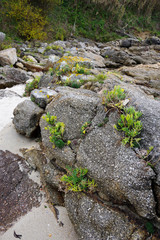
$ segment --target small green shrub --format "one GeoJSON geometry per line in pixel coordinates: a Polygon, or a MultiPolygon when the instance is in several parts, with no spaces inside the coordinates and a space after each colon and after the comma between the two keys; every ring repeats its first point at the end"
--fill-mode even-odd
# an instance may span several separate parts
{"type": "Polygon", "coordinates": [[[56,71],[56,76],[58,76],[58,77],[62,75],[64,75],[70,72],[71,72],[72,69],[71,68],[69,65],[64,65],[62,68],[56,71]]]}
{"type": "Polygon", "coordinates": [[[32,82],[26,84],[25,91],[26,92],[22,95],[26,96],[30,96],[31,91],[38,88],[39,80],[40,82],[40,77],[36,77],[32,82]]]}
{"type": "Polygon", "coordinates": [[[63,51],[63,47],[62,47],[58,45],[50,45],[48,46],[47,46],[44,52],[54,49],[52,50],[58,50],[63,51]]]}
{"type": "Polygon", "coordinates": [[[108,92],[108,94],[105,90],[104,93],[105,94],[107,94],[103,96],[103,104],[107,106],[113,106],[111,107],[118,106],[119,106],[121,101],[125,99],[126,95],[124,92],[124,88],[123,90],[120,86],[115,86],[113,90],[108,92]]]}
{"type": "Polygon", "coordinates": [[[145,226],[147,231],[151,234],[154,234],[155,230],[153,224],[150,222],[146,222],[145,226]]]}
{"type": "Polygon", "coordinates": [[[81,66],[77,63],[75,67],[75,73],[89,75],[90,74],[90,70],[85,68],[81,66]]]}
{"type": "Polygon", "coordinates": [[[79,192],[83,191],[86,192],[94,192],[97,185],[94,180],[95,179],[89,180],[86,176],[86,175],[88,171],[87,169],[79,168],[72,169],[72,168],[67,166],[67,176],[66,174],[62,176],[61,181],[66,183],[66,189],[70,191],[79,192]]]}
{"type": "Polygon", "coordinates": [[[81,134],[84,135],[88,132],[91,124],[91,122],[86,122],[82,125],[81,130],[81,134]]]}
{"type": "MultiPolygon", "coordinates": [[[[46,128],[45,126],[45,130],[49,130],[50,134],[50,138],[49,136],[50,142],[54,143],[53,144],[53,148],[57,147],[59,148],[63,148],[65,145],[66,144],[63,139],[63,135],[65,130],[65,124],[62,122],[57,122],[57,117],[55,116],[51,116],[49,112],[45,116],[41,117],[49,124],[46,128]]],[[[68,144],[70,144],[70,141],[68,141],[68,144]]]]}
{"type": "Polygon", "coordinates": [[[125,137],[123,138],[122,143],[124,145],[129,144],[131,148],[139,146],[139,141],[142,139],[135,137],[139,135],[142,129],[142,125],[141,121],[137,120],[142,116],[142,113],[138,111],[135,111],[134,107],[129,107],[124,109],[124,114],[121,114],[120,118],[118,121],[117,125],[113,125],[115,126],[113,127],[119,131],[125,132],[124,133],[125,137]]]}
{"type": "Polygon", "coordinates": [[[89,81],[94,82],[104,83],[104,80],[108,77],[104,74],[103,73],[96,75],[92,78],[89,79],[89,81]]]}
{"type": "Polygon", "coordinates": [[[23,59],[24,61],[33,63],[34,61],[30,58],[26,56],[24,56],[23,59]]]}

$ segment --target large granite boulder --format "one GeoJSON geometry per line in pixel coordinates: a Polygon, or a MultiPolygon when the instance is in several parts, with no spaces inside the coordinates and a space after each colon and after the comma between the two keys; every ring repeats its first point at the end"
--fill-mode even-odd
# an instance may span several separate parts
{"type": "Polygon", "coordinates": [[[66,194],[65,199],[65,205],[67,209],[70,218],[75,227],[80,239],[91,240],[105,240],[109,239],[118,240],[143,240],[148,239],[157,240],[159,239],[158,235],[151,236],[145,227],[147,225],[142,220],[138,219],[131,214],[125,214],[125,211],[121,211],[116,206],[103,203],[97,199],[95,201],[90,197],[82,193],[70,193],[72,192],[66,194]]]}
{"type": "Polygon", "coordinates": [[[14,48],[10,48],[8,49],[7,49],[0,51],[0,65],[2,66],[9,65],[13,65],[17,62],[17,58],[16,49],[14,48]]]}
{"type": "Polygon", "coordinates": [[[18,133],[25,135],[28,137],[30,137],[37,133],[39,125],[39,120],[44,111],[44,110],[36,105],[36,104],[29,100],[26,100],[19,104],[18,104],[13,113],[14,117],[13,119],[13,123],[18,133]]]}

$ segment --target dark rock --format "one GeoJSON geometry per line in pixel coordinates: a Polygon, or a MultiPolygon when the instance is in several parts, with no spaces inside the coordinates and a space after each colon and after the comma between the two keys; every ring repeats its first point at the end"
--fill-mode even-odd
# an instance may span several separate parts
{"type": "Polygon", "coordinates": [[[24,164],[24,160],[19,156],[12,153],[8,151],[4,152],[5,151],[0,151],[0,210],[1,214],[0,215],[0,231],[4,231],[11,226],[14,221],[21,216],[27,213],[33,207],[39,206],[40,196],[41,196],[38,185],[35,183],[28,177],[26,165],[24,164]]]}
{"type": "Polygon", "coordinates": [[[39,120],[44,111],[43,110],[43,109],[39,107],[34,103],[32,101],[26,100],[21,103],[17,105],[17,106],[14,110],[13,115],[14,113],[13,123],[18,133],[25,135],[28,137],[30,137],[34,135],[38,129],[39,125],[39,120]]]}
{"type": "Polygon", "coordinates": [[[136,46],[140,44],[140,41],[137,39],[133,38],[129,38],[127,39],[121,40],[120,43],[120,47],[128,48],[132,46],[136,46]]]}
{"type": "Polygon", "coordinates": [[[160,38],[156,37],[151,37],[145,40],[145,42],[146,44],[151,45],[160,45],[160,38]]]}

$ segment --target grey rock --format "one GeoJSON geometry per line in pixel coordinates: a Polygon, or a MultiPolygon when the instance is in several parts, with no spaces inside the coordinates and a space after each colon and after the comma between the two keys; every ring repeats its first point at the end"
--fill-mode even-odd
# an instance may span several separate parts
{"type": "Polygon", "coordinates": [[[25,135],[28,137],[30,137],[34,135],[38,129],[39,124],[39,120],[44,111],[43,110],[43,109],[38,107],[36,104],[31,101],[27,100],[26,100],[19,104],[18,104],[13,113],[14,117],[13,119],[13,123],[17,131],[18,132],[23,135],[25,135]]]}
{"type": "Polygon", "coordinates": [[[6,34],[2,32],[0,32],[0,42],[3,42],[5,40],[6,34]]]}
{"type": "Polygon", "coordinates": [[[151,45],[160,45],[160,38],[156,37],[151,37],[145,40],[145,42],[146,44],[151,45]]]}
{"type": "Polygon", "coordinates": [[[17,62],[17,58],[16,49],[14,48],[10,48],[8,49],[7,49],[0,51],[0,65],[2,66],[9,65],[13,65],[17,62]]]}
{"type": "Polygon", "coordinates": [[[5,89],[3,88],[11,87],[18,84],[24,83],[29,79],[29,75],[23,70],[18,69],[14,68],[9,68],[7,65],[6,67],[0,68],[0,73],[1,71],[0,78],[0,89],[5,89]]]}
{"type": "Polygon", "coordinates": [[[150,219],[155,216],[155,202],[151,184],[155,176],[153,170],[146,166],[145,162],[139,159],[133,151],[129,148],[123,147],[120,142],[120,136],[114,131],[113,126],[114,120],[110,117],[111,122],[106,125],[105,128],[98,128],[94,130],[86,136],[85,140],[81,143],[79,149],[77,153],[77,165],[89,170],[89,176],[95,179],[99,186],[101,191],[107,196],[108,196],[116,202],[125,203],[129,201],[130,204],[133,205],[139,215],[150,219]]]}
{"type": "MultiPolygon", "coordinates": [[[[143,226],[143,222],[139,221],[140,225],[137,224],[135,219],[131,216],[126,215],[117,208],[109,206],[105,204],[101,204],[100,202],[96,202],[88,196],[82,193],[74,193],[68,192],[65,197],[65,205],[67,209],[70,218],[79,236],[79,240],[81,239],[90,240],[105,240],[109,239],[118,240],[137,240],[137,239],[141,240],[148,239],[149,235],[143,226]]],[[[158,240],[158,236],[153,239],[158,240]]]]}
{"type": "Polygon", "coordinates": [[[40,107],[45,109],[46,105],[52,100],[53,96],[54,98],[57,94],[58,93],[53,90],[51,90],[47,88],[44,88],[40,89],[35,89],[32,91],[30,97],[31,95],[31,100],[34,102],[40,107]]]}
{"type": "Polygon", "coordinates": [[[124,39],[120,41],[120,47],[128,48],[132,46],[135,46],[140,45],[140,41],[138,39],[132,38],[127,38],[129,39],[124,39]]]}
{"type": "Polygon", "coordinates": [[[52,115],[53,115],[57,116],[57,120],[61,122],[64,122],[66,126],[65,137],[67,139],[71,140],[75,138],[80,138],[81,134],[80,130],[82,125],[87,121],[91,121],[94,117],[96,112],[97,106],[101,101],[101,100],[96,93],[95,95],[93,92],[85,90],[80,89],[76,89],[68,90],[71,88],[64,88],[66,87],[63,88],[65,92],[61,93],[60,93],[53,99],[51,103],[47,105],[46,112],[48,112],[52,115]]]}
{"type": "Polygon", "coordinates": [[[38,86],[38,88],[43,88],[52,87],[53,83],[54,85],[55,80],[55,76],[51,76],[50,72],[49,74],[43,74],[43,75],[40,79],[38,86]]]}
{"type": "Polygon", "coordinates": [[[24,83],[30,78],[26,71],[20,69],[12,68],[7,68],[6,71],[6,78],[14,80],[16,84],[24,83]]]}

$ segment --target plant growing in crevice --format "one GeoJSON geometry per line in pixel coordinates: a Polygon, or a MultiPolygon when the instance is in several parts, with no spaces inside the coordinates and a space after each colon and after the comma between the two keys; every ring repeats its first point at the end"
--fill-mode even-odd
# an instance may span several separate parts
{"type": "Polygon", "coordinates": [[[65,129],[65,124],[62,122],[57,122],[57,117],[55,116],[51,116],[49,112],[44,116],[42,118],[49,124],[46,128],[45,126],[45,130],[49,130],[50,134],[49,140],[53,143],[53,148],[57,147],[59,148],[63,148],[67,143],[70,144],[70,141],[69,141],[66,143],[63,139],[63,137],[65,129]]]}
{"type": "Polygon", "coordinates": [[[110,120],[108,119],[110,118],[106,117],[102,120],[104,121],[100,123],[99,122],[98,127],[102,127],[106,125],[105,124],[110,120]]]}
{"type": "Polygon", "coordinates": [[[81,66],[77,63],[75,67],[71,70],[74,70],[72,71],[78,74],[90,75],[88,74],[90,74],[90,70],[81,66]]]}
{"type": "Polygon", "coordinates": [[[70,191],[79,192],[83,191],[84,192],[94,192],[97,186],[97,185],[94,180],[95,179],[89,180],[87,177],[88,169],[84,168],[72,168],[68,166],[66,167],[67,171],[67,174],[63,175],[60,180],[62,181],[60,182],[65,182],[66,190],[70,191]]]}
{"type": "Polygon", "coordinates": [[[86,122],[82,125],[81,130],[81,134],[84,135],[88,132],[90,128],[91,122],[86,122]]]}
{"type": "Polygon", "coordinates": [[[98,82],[103,84],[105,79],[108,77],[104,74],[102,73],[101,73],[97,75],[96,75],[92,78],[89,79],[90,82],[98,82]]]}
{"type": "Polygon", "coordinates": [[[123,146],[124,145],[129,144],[131,148],[140,146],[139,145],[139,140],[140,142],[141,138],[137,138],[137,137],[140,133],[142,129],[142,124],[140,120],[138,120],[142,115],[142,113],[138,111],[137,110],[136,112],[134,107],[127,107],[129,108],[124,108],[124,112],[125,113],[121,114],[120,119],[119,119],[117,124],[113,126],[115,127],[114,128],[118,130],[118,131],[122,131],[124,133],[124,137],[122,141],[123,146]]]}
{"type": "Polygon", "coordinates": [[[25,96],[29,96],[32,90],[37,89],[38,88],[39,80],[40,82],[40,77],[36,77],[34,80],[26,84],[25,91],[23,95],[25,96]]]}
{"type": "Polygon", "coordinates": [[[102,99],[102,103],[106,106],[113,107],[120,107],[121,109],[122,103],[121,101],[125,99],[126,98],[126,94],[124,93],[124,89],[123,89],[119,86],[115,86],[113,90],[108,92],[107,94],[107,91],[104,91],[104,95],[105,94],[102,99]]]}

